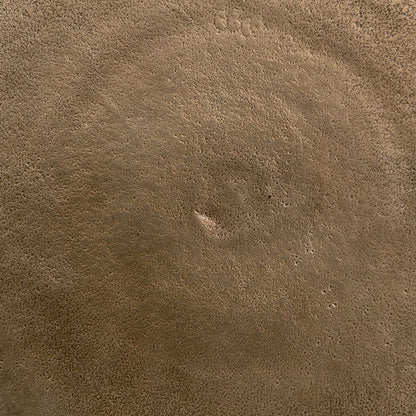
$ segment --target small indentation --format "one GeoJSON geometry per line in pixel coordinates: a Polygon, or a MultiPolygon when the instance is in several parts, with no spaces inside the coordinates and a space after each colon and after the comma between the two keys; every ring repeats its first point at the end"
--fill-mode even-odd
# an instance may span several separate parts
{"type": "Polygon", "coordinates": [[[194,213],[202,228],[208,237],[221,238],[226,238],[229,234],[213,219],[204,214],[200,213],[196,210],[194,213]]]}

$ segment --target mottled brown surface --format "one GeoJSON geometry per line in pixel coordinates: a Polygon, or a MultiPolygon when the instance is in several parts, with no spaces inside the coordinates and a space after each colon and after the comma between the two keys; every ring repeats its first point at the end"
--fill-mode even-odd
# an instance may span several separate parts
{"type": "Polygon", "coordinates": [[[0,8],[0,416],[142,416],[255,416],[416,415],[416,5],[414,1],[280,0],[226,1],[2,0],[0,8]]]}

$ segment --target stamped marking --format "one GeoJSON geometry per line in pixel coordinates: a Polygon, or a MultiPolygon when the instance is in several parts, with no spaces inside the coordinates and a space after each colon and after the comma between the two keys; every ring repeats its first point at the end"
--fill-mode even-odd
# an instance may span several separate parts
{"type": "Polygon", "coordinates": [[[222,11],[217,13],[214,19],[214,23],[217,29],[223,31],[227,30],[235,33],[239,33],[245,37],[249,37],[261,30],[263,28],[263,24],[262,20],[258,17],[252,17],[241,19],[239,11],[236,8],[229,13],[222,11]]]}
{"type": "Polygon", "coordinates": [[[246,37],[251,36],[252,33],[251,28],[250,19],[249,19],[242,21],[241,30],[242,34],[246,37]]]}
{"type": "Polygon", "coordinates": [[[241,27],[241,22],[239,19],[239,15],[237,10],[233,10],[230,15],[229,19],[228,20],[228,28],[232,31],[238,31],[241,27]]]}
{"type": "Polygon", "coordinates": [[[221,30],[225,30],[227,27],[227,15],[225,11],[220,11],[216,16],[214,22],[217,29],[221,30]]]}

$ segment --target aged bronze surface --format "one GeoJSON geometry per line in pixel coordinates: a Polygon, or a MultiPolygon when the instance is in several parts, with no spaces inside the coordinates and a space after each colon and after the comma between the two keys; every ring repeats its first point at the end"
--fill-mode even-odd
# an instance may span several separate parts
{"type": "Polygon", "coordinates": [[[4,1],[0,8],[0,416],[154,415],[159,416],[251,416],[416,415],[416,3],[411,0],[305,0],[175,1],[141,0],[4,1]]]}

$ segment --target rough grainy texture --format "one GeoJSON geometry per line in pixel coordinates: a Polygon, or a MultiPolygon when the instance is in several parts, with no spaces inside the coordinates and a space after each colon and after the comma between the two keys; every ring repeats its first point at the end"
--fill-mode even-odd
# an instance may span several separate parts
{"type": "Polygon", "coordinates": [[[247,416],[416,415],[416,3],[412,0],[267,0],[177,1],[137,0],[1,0],[0,9],[0,416],[142,415],[247,416]]]}

